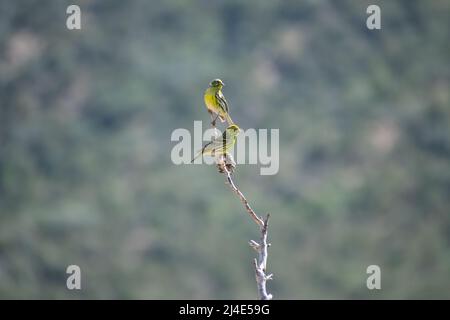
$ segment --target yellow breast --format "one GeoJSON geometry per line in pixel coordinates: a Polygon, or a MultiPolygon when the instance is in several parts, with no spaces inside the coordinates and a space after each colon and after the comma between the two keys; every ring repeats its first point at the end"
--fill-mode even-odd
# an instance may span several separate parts
{"type": "Polygon", "coordinates": [[[215,96],[215,92],[213,92],[212,88],[208,88],[205,92],[204,97],[204,101],[207,108],[217,113],[218,112],[218,108],[215,96]]]}

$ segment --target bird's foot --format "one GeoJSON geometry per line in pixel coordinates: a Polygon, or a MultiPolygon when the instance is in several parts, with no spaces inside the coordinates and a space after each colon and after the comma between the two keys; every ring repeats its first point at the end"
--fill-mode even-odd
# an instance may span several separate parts
{"type": "Polygon", "coordinates": [[[233,167],[233,170],[236,166],[236,162],[234,160],[233,156],[229,153],[227,153],[225,158],[225,162],[229,165],[233,167]]]}
{"type": "Polygon", "coordinates": [[[219,173],[224,173],[226,167],[226,170],[232,174],[235,170],[236,166],[236,164],[231,154],[227,154],[222,156],[216,161],[216,163],[219,173]]]}

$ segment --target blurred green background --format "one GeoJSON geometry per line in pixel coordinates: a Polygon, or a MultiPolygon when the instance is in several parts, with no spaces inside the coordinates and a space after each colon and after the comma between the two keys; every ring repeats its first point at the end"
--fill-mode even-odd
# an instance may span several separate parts
{"type": "Polygon", "coordinates": [[[267,1],[124,1],[116,0],[62,1],[56,0],[34,1],[0,1],[0,298],[256,299],[252,260],[255,254],[246,242],[259,236],[256,228],[214,167],[205,165],[172,165],[170,133],[177,127],[192,130],[194,120],[209,120],[201,97],[209,81],[220,76],[227,85],[224,92],[231,107],[233,119],[244,128],[280,128],[280,172],[274,176],[260,176],[258,165],[239,165],[234,177],[258,214],[272,213],[268,270],[276,276],[267,286],[276,299],[347,299],[450,298],[450,1],[356,1],[271,0],[267,1]],[[66,266],[77,263],[82,270],[82,291],[66,289],[66,266]],[[366,289],[366,268],[373,263],[382,267],[381,290],[366,289]],[[66,29],[67,5],[78,4],[82,11],[82,30],[66,29]],[[367,5],[379,4],[382,15],[382,30],[366,29],[367,5]]]}

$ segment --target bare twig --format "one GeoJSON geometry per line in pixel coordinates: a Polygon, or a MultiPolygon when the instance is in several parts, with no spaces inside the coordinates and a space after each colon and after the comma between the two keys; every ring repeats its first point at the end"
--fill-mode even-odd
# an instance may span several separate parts
{"type": "Polygon", "coordinates": [[[254,212],[242,192],[238,189],[231,176],[231,171],[235,167],[228,162],[227,161],[227,157],[223,157],[216,163],[220,172],[225,174],[228,184],[235,194],[237,194],[251,218],[259,227],[261,234],[259,242],[252,240],[249,241],[249,245],[258,252],[258,258],[254,260],[255,276],[260,300],[272,300],[272,294],[267,293],[266,285],[266,281],[272,279],[273,275],[274,274],[266,275],[267,255],[268,255],[267,248],[271,245],[267,243],[268,222],[270,215],[269,213],[264,220],[254,212]]]}
{"type": "Polygon", "coordinates": [[[254,259],[255,273],[259,296],[261,300],[272,300],[272,294],[267,293],[266,286],[266,281],[273,278],[273,274],[267,275],[266,276],[267,254],[268,256],[267,247],[268,249],[267,236],[268,221],[271,214],[267,214],[266,218],[264,219],[264,223],[261,229],[261,236],[258,248],[258,259],[254,259]]]}
{"type": "Polygon", "coordinates": [[[225,175],[226,175],[227,181],[233,191],[237,194],[250,216],[257,225],[261,228],[264,226],[264,222],[254,211],[249,204],[247,200],[240,190],[238,189],[233,180],[228,166],[227,166],[225,162],[222,163],[219,163],[219,167],[220,165],[222,170],[225,175]]]}

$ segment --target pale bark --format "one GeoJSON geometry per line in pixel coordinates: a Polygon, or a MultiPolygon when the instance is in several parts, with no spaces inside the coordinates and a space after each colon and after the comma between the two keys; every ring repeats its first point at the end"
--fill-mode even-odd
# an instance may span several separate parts
{"type": "Polygon", "coordinates": [[[266,275],[266,271],[268,252],[268,248],[270,245],[267,241],[269,214],[263,219],[255,213],[255,212],[251,207],[243,194],[236,185],[232,179],[231,172],[234,168],[233,160],[231,166],[229,160],[227,163],[228,157],[224,157],[217,162],[219,172],[224,173],[228,184],[234,193],[239,197],[251,219],[257,224],[260,230],[260,237],[259,241],[250,240],[249,245],[257,251],[258,257],[254,260],[255,276],[257,285],[259,300],[271,300],[273,296],[267,292],[266,281],[272,279],[273,274],[266,275]]]}

